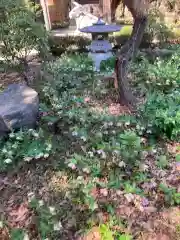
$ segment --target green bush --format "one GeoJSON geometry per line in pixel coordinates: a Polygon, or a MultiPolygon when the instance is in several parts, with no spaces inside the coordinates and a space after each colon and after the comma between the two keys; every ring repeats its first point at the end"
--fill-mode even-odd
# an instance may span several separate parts
{"type": "Polygon", "coordinates": [[[144,121],[150,126],[153,133],[158,136],[159,135],[165,134],[168,138],[172,139],[176,139],[178,140],[180,136],[180,92],[177,90],[171,93],[164,95],[166,94],[157,94],[159,93],[150,94],[147,99],[147,100],[142,108],[141,106],[141,113],[143,120],[144,121]]]}
{"type": "Polygon", "coordinates": [[[45,79],[45,83],[43,89],[45,103],[46,102],[51,105],[55,111],[62,115],[62,111],[63,112],[67,113],[67,108],[74,106],[78,100],[81,101],[81,96],[74,96],[79,94],[82,95],[81,91],[85,85],[86,87],[92,86],[94,73],[93,70],[93,64],[91,60],[87,55],[82,54],[78,55],[77,54],[69,56],[63,54],[60,59],[56,60],[55,62],[51,62],[45,65],[44,69],[45,73],[44,75],[48,74],[48,79],[45,79]]]}
{"type": "Polygon", "coordinates": [[[110,72],[114,71],[115,67],[115,64],[116,56],[114,56],[110,58],[107,60],[103,60],[100,65],[100,67],[101,71],[106,72],[110,72]]]}
{"type": "Polygon", "coordinates": [[[55,238],[55,234],[56,232],[61,230],[62,229],[62,225],[60,220],[58,218],[58,213],[57,209],[53,206],[50,206],[48,207],[47,203],[42,200],[39,200],[35,198],[35,196],[29,199],[29,208],[36,212],[36,222],[39,232],[41,239],[45,239],[50,236],[55,238]]]}
{"type": "Polygon", "coordinates": [[[44,139],[44,134],[42,130],[36,131],[32,129],[31,129],[27,131],[20,131],[16,133],[13,132],[9,134],[8,139],[1,139],[0,144],[0,171],[2,171],[6,170],[10,167],[17,166],[17,165],[22,163],[23,162],[29,162],[33,160],[33,159],[48,158],[51,153],[52,148],[51,139],[44,139]]]}
{"type": "Polygon", "coordinates": [[[180,60],[179,49],[176,49],[176,53],[169,59],[157,59],[155,62],[151,63],[146,59],[142,58],[140,62],[132,65],[132,69],[131,70],[136,78],[135,81],[136,85],[138,83],[144,85],[147,90],[151,91],[155,91],[163,93],[169,93],[173,90],[178,89],[180,86],[180,77],[179,64],[180,60]]]}
{"type": "Polygon", "coordinates": [[[48,37],[45,29],[44,28],[43,24],[36,21],[36,8],[28,1],[14,0],[16,1],[6,0],[2,0],[0,3],[0,14],[1,12],[0,21],[0,40],[2,44],[2,54],[4,58],[7,62],[12,64],[19,65],[24,77],[24,80],[28,81],[28,74],[29,70],[28,63],[28,58],[30,53],[35,50],[37,52],[45,59],[48,55],[48,37]]]}
{"type": "Polygon", "coordinates": [[[164,194],[165,202],[170,205],[172,206],[173,205],[179,205],[180,203],[180,193],[178,193],[174,187],[169,187],[166,185],[162,183],[159,186],[160,192],[161,190],[164,194]]]}
{"type": "Polygon", "coordinates": [[[115,37],[126,36],[130,36],[132,32],[132,25],[127,25],[123,26],[119,32],[116,32],[112,35],[115,37]]]}
{"type": "Polygon", "coordinates": [[[87,51],[86,48],[90,45],[91,41],[90,39],[80,36],[68,36],[60,37],[53,36],[49,37],[49,43],[50,49],[53,55],[58,56],[66,52],[76,52],[77,50],[82,51],[87,51]]]}
{"type": "MultiPolygon", "coordinates": [[[[54,112],[55,116],[59,116],[59,125],[63,132],[63,128],[68,129],[69,136],[73,142],[78,142],[79,145],[84,147],[88,150],[84,153],[81,162],[91,161],[89,160],[89,153],[93,158],[107,159],[112,157],[112,151],[116,152],[116,161],[112,163],[119,166],[121,161],[125,165],[134,166],[140,158],[140,148],[141,150],[140,138],[133,132],[124,132],[124,129],[127,129],[130,124],[131,126],[131,120],[130,120],[124,116],[120,118],[107,115],[106,110],[102,113],[96,113],[91,107],[87,107],[86,100],[87,96],[92,93],[93,88],[92,87],[94,75],[92,61],[85,55],[74,55],[70,57],[65,55],[60,59],[45,66],[45,68],[53,79],[45,83],[43,90],[44,95],[43,98],[46,103],[54,112]]],[[[77,159],[76,162],[78,164],[77,159]]]]}
{"type": "Polygon", "coordinates": [[[132,32],[132,25],[127,25],[123,26],[121,30],[118,32],[113,33],[115,34],[110,35],[110,40],[113,44],[121,46],[123,44],[128,40],[132,32]]]}
{"type": "Polygon", "coordinates": [[[12,1],[6,0],[8,1],[1,1],[0,7],[1,15],[0,34],[4,49],[4,57],[11,57],[12,59],[16,58],[20,58],[21,54],[27,56],[30,51],[35,50],[39,51],[43,55],[47,53],[48,48],[47,47],[47,35],[45,30],[42,24],[36,22],[36,13],[34,8],[28,1],[26,5],[21,0],[12,1]]]}

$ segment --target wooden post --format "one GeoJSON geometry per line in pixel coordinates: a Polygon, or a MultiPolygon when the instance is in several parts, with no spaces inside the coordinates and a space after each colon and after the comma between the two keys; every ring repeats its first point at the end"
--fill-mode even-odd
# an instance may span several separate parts
{"type": "Polygon", "coordinates": [[[49,31],[51,30],[51,23],[49,14],[49,10],[47,4],[47,0],[40,0],[40,3],[42,7],[44,19],[46,30],[49,31]]]}
{"type": "Polygon", "coordinates": [[[111,23],[111,14],[112,16],[111,9],[111,0],[99,0],[100,7],[102,8],[103,16],[106,22],[107,21],[109,23],[111,23]]]}

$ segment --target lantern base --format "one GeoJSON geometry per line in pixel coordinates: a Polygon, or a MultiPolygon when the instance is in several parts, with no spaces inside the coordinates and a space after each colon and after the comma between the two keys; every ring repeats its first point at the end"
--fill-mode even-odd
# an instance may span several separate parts
{"type": "Polygon", "coordinates": [[[100,66],[101,62],[110,58],[113,56],[112,52],[103,53],[99,53],[89,52],[88,56],[93,60],[94,64],[94,68],[95,68],[94,70],[99,72],[100,70],[100,66]]]}

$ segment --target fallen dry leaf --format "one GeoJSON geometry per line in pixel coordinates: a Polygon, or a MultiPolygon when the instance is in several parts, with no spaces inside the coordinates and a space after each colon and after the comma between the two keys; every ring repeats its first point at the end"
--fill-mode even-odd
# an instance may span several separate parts
{"type": "Polygon", "coordinates": [[[82,240],[101,240],[101,236],[100,231],[98,227],[93,227],[91,230],[82,240]]]}
{"type": "Polygon", "coordinates": [[[134,207],[130,206],[122,205],[123,206],[119,206],[116,210],[116,214],[121,217],[130,217],[130,216],[134,211],[134,207]]]}
{"type": "Polygon", "coordinates": [[[157,208],[152,206],[148,206],[150,207],[144,207],[144,211],[148,213],[153,213],[157,212],[157,208]]]}
{"type": "Polygon", "coordinates": [[[163,234],[157,234],[157,235],[154,233],[146,233],[142,235],[143,236],[137,239],[140,240],[172,240],[174,239],[169,239],[171,238],[167,235],[163,234]]]}
{"type": "Polygon", "coordinates": [[[17,206],[14,210],[12,207],[11,211],[9,208],[8,214],[8,218],[9,224],[13,227],[21,227],[26,226],[28,225],[30,221],[29,220],[31,219],[29,219],[31,215],[30,211],[28,207],[28,204],[26,203],[22,203],[18,208],[17,206]]]}
{"type": "Polygon", "coordinates": [[[3,228],[1,228],[0,231],[0,240],[10,240],[8,229],[5,227],[3,228]]]}

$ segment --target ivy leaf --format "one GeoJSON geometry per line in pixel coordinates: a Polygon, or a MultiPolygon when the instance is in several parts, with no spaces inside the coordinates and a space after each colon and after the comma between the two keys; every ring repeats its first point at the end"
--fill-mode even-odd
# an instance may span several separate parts
{"type": "Polygon", "coordinates": [[[167,167],[169,163],[167,159],[166,155],[161,155],[156,163],[157,166],[161,168],[166,168],[167,167]]]}
{"type": "Polygon", "coordinates": [[[19,229],[12,229],[10,235],[11,236],[11,240],[20,240],[24,239],[25,235],[25,232],[23,230],[19,229]]]}
{"type": "Polygon", "coordinates": [[[180,162],[180,154],[177,154],[175,160],[176,158],[176,162],[180,162]]]}
{"type": "Polygon", "coordinates": [[[113,233],[109,228],[107,225],[103,224],[100,226],[101,239],[104,240],[114,240],[113,233]]]}
{"type": "Polygon", "coordinates": [[[117,239],[120,240],[132,240],[132,236],[124,234],[122,235],[117,239]]]}

